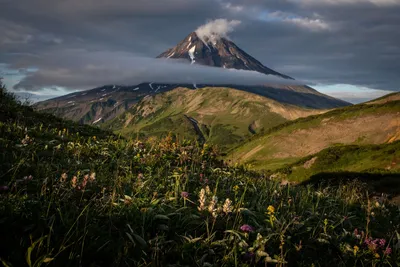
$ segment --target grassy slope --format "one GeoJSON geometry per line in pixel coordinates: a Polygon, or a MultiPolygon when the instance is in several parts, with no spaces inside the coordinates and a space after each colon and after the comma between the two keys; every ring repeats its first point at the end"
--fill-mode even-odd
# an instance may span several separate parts
{"type": "Polygon", "coordinates": [[[324,112],[319,110],[311,110],[289,105],[285,105],[261,96],[229,88],[206,88],[194,90],[179,88],[169,92],[144,99],[129,111],[110,123],[106,123],[105,127],[116,130],[125,136],[134,135],[138,133],[144,136],[158,136],[172,132],[184,137],[196,136],[196,131],[190,130],[191,123],[184,115],[194,118],[198,123],[202,135],[209,143],[218,145],[224,148],[236,145],[252,135],[249,126],[253,132],[259,132],[268,129],[286,121],[309,115],[324,112]]]}
{"type": "Polygon", "coordinates": [[[386,95],[376,99],[366,102],[366,104],[381,104],[394,101],[399,101],[400,99],[400,93],[393,93],[386,95]]]}
{"type": "Polygon", "coordinates": [[[335,173],[336,178],[340,179],[348,177],[362,179],[375,176],[381,176],[377,184],[386,186],[386,192],[400,192],[400,187],[399,183],[400,175],[400,140],[389,144],[371,145],[365,145],[361,146],[357,145],[335,146],[325,149],[313,155],[307,156],[296,162],[288,165],[276,171],[282,179],[301,182],[318,177],[323,180],[324,174],[328,179],[335,173]],[[389,182],[383,178],[394,178],[395,180],[389,182]]]}
{"type": "Polygon", "coordinates": [[[245,169],[226,167],[218,162],[212,148],[195,146],[189,143],[177,144],[168,139],[147,143],[117,138],[97,129],[61,120],[49,115],[39,114],[4,97],[0,92],[0,131],[2,158],[0,162],[0,259],[4,266],[191,266],[242,266],[286,263],[290,266],[357,266],[386,265],[397,266],[400,262],[400,252],[395,250],[389,255],[384,253],[388,247],[393,248],[400,240],[396,233],[398,225],[392,223],[400,220],[398,210],[385,202],[373,207],[374,217],[367,222],[365,191],[357,184],[332,188],[283,187],[245,169]],[[214,195],[219,199],[214,211],[202,210],[197,196],[208,185],[211,191],[205,195],[205,206],[209,206],[214,195]],[[374,250],[362,244],[367,237],[386,239],[386,244],[374,250]],[[232,202],[227,212],[223,213],[223,204],[228,197],[232,202]],[[253,232],[245,234],[241,225],[250,224],[253,232]],[[351,234],[356,229],[369,235],[358,237],[351,234]],[[83,185],[86,177],[92,176],[96,178],[83,185]],[[359,251],[355,254],[353,246],[359,246],[359,251]],[[187,200],[181,196],[188,191],[187,200]],[[23,177],[33,175],[31,180],[23,177]]]}
{"type": "Polygon", "coordinates": [[[342,144],[356,144],[360,145],[373,144],[379,144],[387,142],[392,142],[400,139],[400,101],[393,101],[382,104],[362,104],[338,109],[319,115],[312,116],[285,123],[269,130],[266,134],[256,136],[250,141],[235,149],[228,157],[230,160],[253,164],[255,168],[264,169],[278,169],[284,165],[295,162],[301,158],[318,152],[330,146],[342,144]]]}

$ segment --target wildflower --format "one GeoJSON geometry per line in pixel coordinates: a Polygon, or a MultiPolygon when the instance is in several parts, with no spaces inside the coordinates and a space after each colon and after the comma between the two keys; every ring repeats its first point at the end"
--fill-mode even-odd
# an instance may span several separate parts
{"type": "Polygon", "coordinates": [[[64,172],[61,176],[61,182],[65,182],[68,177],[69,176],[65,173],[64,172]]]}
{"type": "Polygon", "coordinates": [[[227,214],[231,213],[233,209],[232,204],[232,202],[228,197],[225,201],[225,202],[223,206],[223,211],[226,215],[227,214]]]}
{"type": "Polygon", "coordinates": [[[377,245],[378,239],[372,240],[371,238],[368,238],[365,240],[365,244],[368,246],[369,250],[374,251],[372,252],[376,251],[377,247],[377,245]]]}
{"type": "Polygon", "coordinates": [[[27,134],[24,139],[21,140],[21,143],[24,145],[26,145],[32,142],[32,140],[27,134]]]}
{"type": "Polygon", "coordinates": [[[271,205],[269,205],[267,209],[269,215],[271,215],[275,213],[275,208],[271,205]]]}
{"type": "Polygon", "coordinates": [[[387,247],[384,252],[384,255],[390,255],[392,253],[392,249],[389,247],[387,247]]]}
{"type": "Polygon", "coordinates": [[[84,179],[83,179],[81,187],[84,188],[85,188],[89,179],[89,175],[87,173],[84,177],[84,179]]]}
{"type": "Polygon", "coordinates": [[[207,195],[210,195],[211,194],[211,190],[210,190],[209,186],[206,186],[206,187],[205,191],[207,195]]]}
{"type": "Polygon", "coordinates": [[[206,192],[204,188],[202,188],[199,194],[199,200],[200,206],[198,208],[199,211],[201,211],[205,209],[206,197],[206,192]]]}
{"type": "Polygon", "coordinates": [[[255,231],[253,229],[253,227],[249,226],[251,225],[245,224],[241,226],[240,229],[241,230],[244,232],[251,232],[255,231]]]}
{"type": "Polygon", "coordinates": [[[26,175],[23,179],[23,181],[29,181],[33,180],[33,176],[31,175],[27,176],[26,175]]]}
{"type": "Polygon", "coordinates": [[[237,186],[236,184],[233,188],[233,190],[236,194],[238,192],[239,188],[238,184],[237,186]]]}
{"type": "Polygon", "coordinates": [[[181,197],[185,199],[187,199],[189,197],[189,193],[184,191],[182,192],[181,193],[181,197]]]}
{"type": "Polygon", "coordinates": [[[209,204],[208,209],[209,212],[213,214],[214,217],[216,217],[216,213],[215,213],[218,200],[217,196],[214,195],[212,198],[212,199],[209,204]]]}
{"type": "Polygon", "coordinates": [[[7,186],[0,186],[0,192],[4,192],[9,190],[9,187],[7,186]]]}
{"type": "Polygon", "coordinates": [[[71,181],[71,186],[74,188],[76,188],[77,184],[77,177],[75,176],[74,175],[71,181]]]}
{"type": "Polygon", "coordinates": [[[374,256],[376,258],[380,258],[380,255],[377,253],[375,253],[374,256]]]}
{"type": "Polygon", "coordinates": [[[239,247],[243,248],[247,248],[248,246],[247,241],[246,243],[243,239],[242,241],[240,241],[238,245],[239,245],[239,247]]]}
{"type": "Polygon", "coordinates": [[[384,239],[379,239],[378,243],[379,245],[379,247],[383,248],[385,246],[386,242],[386,240],[384,239]]]}
{"type": "Polygon", "coordinates": [[[93,182],[96,178],[96,174],[94,171],[93,173],[91,173],[89,178],[91,179],[89,180],[93,182]]]}
{"type": "Polygon", "coordinates": [[[358,253],[359,249],[359,247],[355,245],[353,248],[354,255],[356,255],[358,253]]]}
{"type": "Polygon", "coordinates": [[[353,236],[358,239],[362,238],[361,237],[361,234],[360,236],[358,229],[356,228],[353,233],[353,236]]]}

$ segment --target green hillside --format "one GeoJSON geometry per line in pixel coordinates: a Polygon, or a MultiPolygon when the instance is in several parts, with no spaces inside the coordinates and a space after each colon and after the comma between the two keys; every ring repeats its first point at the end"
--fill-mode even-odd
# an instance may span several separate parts
{"type": "Polygon", "coordinates": [[[400,140],[389,144],[371,145],[358,145],[334,146],[323,150],[313,155],[307,156],[296,162],[279,169],[274,172],[273,177],[284,180],[307,183],[339,183],[345,180],[352,180],[356,179],[366,183],[371,186],[371,190],[377,190],[391,194],[396,195],[400,192],[400,140]]]}
{"type": "Polygon", "coordinates": [[[162,137],[171,132],[182,138],[203,140],[210,144],[217,145],[224,149],[230,148],[239,144],[256,133],[264,131],[287,121],[314,114],[318,114],[325,111],[307,109],[280,103],[270,99],[250,93],[228,88],[206,88],[192,90],[184,88],[178,88],[168,92],[145,98],[123,115],[112,121],[105,123],[104,128],[113,130],[125,136],[134,136],[147,137],[151,136],[162,137]]]}
{"type": "Polygon", "coordinates": [[[255,136],[248,142],[235,149],[227,158],[235,162],[254,164],[254,168],[275,170],[280,168],[286,164],[291,164],[306,156],[314,154],[324,149],[332,146],[353,144],[358,145],[380,144],[393,142],[400,139],[400,101],[395,100],[378,104],[362,104],[333,110],[323,114],[306,117],[282,124],[269,130],[266,133],[255,136]]]}

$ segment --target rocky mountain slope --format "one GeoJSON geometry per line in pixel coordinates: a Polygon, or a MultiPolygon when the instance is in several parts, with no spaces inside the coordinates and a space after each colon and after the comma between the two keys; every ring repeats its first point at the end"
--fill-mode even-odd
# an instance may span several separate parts
{"type": "Polygon", "coordinates": [[[323,114],[300,119],[280,125],[264,134],[259,135],[255,137],[251,141],[244,144],[233,151],[228,158],[234,161],[253,164],[255,168],[264,169],[276,169],[280,168],[285,164],[290,164],[298,160],[303,157],[317,153],[322,150],[331,146],[338,145],[355,144],[360,145],[390,143],[400,140],[400,101],[396,100],[392,101],[384,101],[390,98],[381,98],[377,104],[361,104],[333,110],[323,114]]]}
{"type": "Polygon", "coordinates": [[[123,114],[115,119],[105,123],[104,127],[118,132],[126,136],[140,136],[144,137],[155,136],[164,136],[171,132],[185,138],[190,139],[196,138],[200,141],[206,141],[211,144],[215,144],[225,149],[238,144],[256,133],[262,132],[287,121],[325,112],[324,110],[308,109],[282,103],[254,94],[228,88],[211,88],[207,87],[195,90],[180,87],[168,92],[146,97],[123,114]]]}
{"type": "Polygon", "coordinates": [[[158,56],[157,58],[188,59],[193,64],[198,64],[210,66],[219,67],[230,69],[249,70],[258,72],[269,75],[275,75],[287,79],[294,79],[286,75],[277,72],[265,66],[260,62],[242,50],[231,41],[225,38],[219,38],[209,42],[205,42],[199,38],[195,32],[190,34],[176,46],[167,50],[158,56]]]}

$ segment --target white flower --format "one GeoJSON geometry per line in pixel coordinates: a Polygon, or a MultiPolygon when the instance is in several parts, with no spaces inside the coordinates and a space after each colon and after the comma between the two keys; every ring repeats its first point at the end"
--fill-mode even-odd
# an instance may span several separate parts
{"type": "Polygon", "coordinates": [[[228,197],[225,201],[224,205],[223,206],[223,212],[226,214],[231,213],[233,209],[232,204],[232,202],[228,197]]]}

